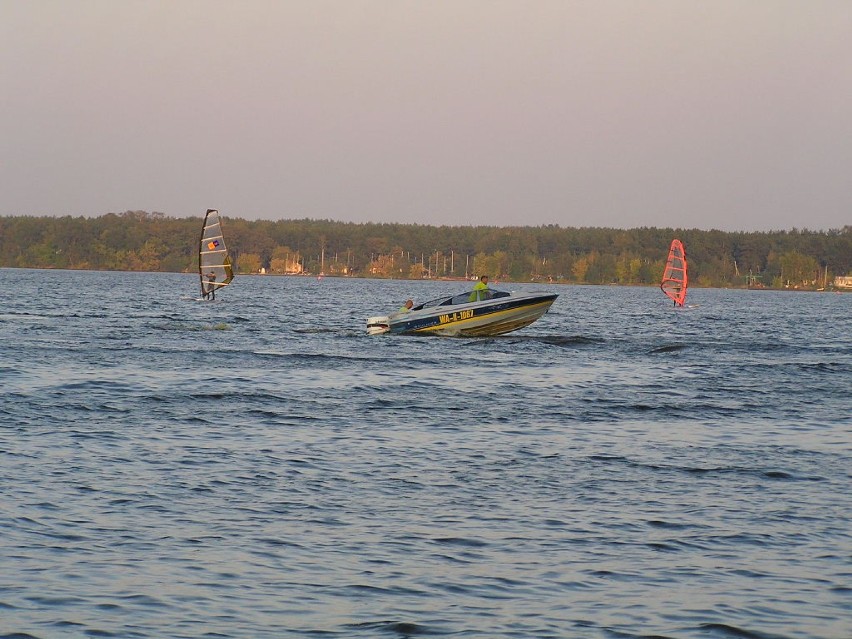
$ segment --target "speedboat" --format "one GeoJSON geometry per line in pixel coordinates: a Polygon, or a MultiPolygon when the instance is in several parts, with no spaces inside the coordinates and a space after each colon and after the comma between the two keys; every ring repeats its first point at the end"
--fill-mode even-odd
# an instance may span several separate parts
{"type": "Polygon", "coordinates": [[[387,316],[375,316],[367,319],[367,330],[369,334],[383,334],[434,335],[458,337],[493,336],[507,333],[527,326],[545,314],[559,295],[546,292],[507,292],[490,289],[484,291],[470,291],[460,294],[438,298],[413,307],[407,312],[402,312],[387,316]],[[478,300],[478,294],[486,298],[478,300]]]}

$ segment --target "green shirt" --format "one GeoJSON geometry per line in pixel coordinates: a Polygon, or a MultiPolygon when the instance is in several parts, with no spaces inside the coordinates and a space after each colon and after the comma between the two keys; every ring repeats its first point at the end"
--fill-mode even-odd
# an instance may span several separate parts
{"type": "Polygon", "coordinates": [[[473,288],[473,290],[469,298],[469,302],[479,301],[483,300],[488,299],[488,285],[480,281],[473,288]]]}

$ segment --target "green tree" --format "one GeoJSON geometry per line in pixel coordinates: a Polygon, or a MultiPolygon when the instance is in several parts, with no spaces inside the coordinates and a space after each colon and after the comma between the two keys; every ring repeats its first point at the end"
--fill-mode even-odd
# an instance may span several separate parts
{"type": "Polygon", "coordinates": [[[240,255],[237,265],[239,273],[255,273],[259,272],[262,266],[261,256],[255,253],[244,253],[240,255]]]}
{"type": "Polygon", "coordinates": [[[811,286],[815,285],[819,277],[819,265],[816,260],[812,257],[802,254],[797,251],[788,251],[779,257],[780,273],[781,278],[785,285],[797,287],[802,286],[811,286]]]}

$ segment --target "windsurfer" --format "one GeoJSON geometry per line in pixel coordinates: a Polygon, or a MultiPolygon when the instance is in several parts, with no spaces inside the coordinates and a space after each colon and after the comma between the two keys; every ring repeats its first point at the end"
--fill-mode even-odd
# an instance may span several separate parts
{"type": "Polygon", "coordinates": [[[681,241],[675,238],[671,244],[662,279],[660,286],[663,292],[672,300],[675,307],[683,306],[686,298],[688,282],[686,253],[681,241]]]}
{"type": "Polygon", "coordinates": [[[204,299],[210,299],[215,300],[215,284],[216,276],[215,272],[211,271],[206,275],[208,282],[206,290],[204,294],[204,299]]]}

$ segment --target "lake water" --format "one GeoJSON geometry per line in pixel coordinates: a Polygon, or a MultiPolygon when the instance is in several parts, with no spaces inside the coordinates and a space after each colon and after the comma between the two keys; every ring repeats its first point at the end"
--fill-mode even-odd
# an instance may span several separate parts
{"type": "Polygon", "coordinates": [[[455,339],[365,335],[365,317],[394,310],[409,296],[421,301],[465,288],[463,283],[240,276],[211,303],[197,301],[197,275],[0,270],[0,482],[0,637],[481,638],[852,638],[852,294],[692,289],[687,308],[676,309],[654,288],[506,285],[505,289],[545,288],[561,294],[550,312],[528,328],[498,339],[455,339]]]}

